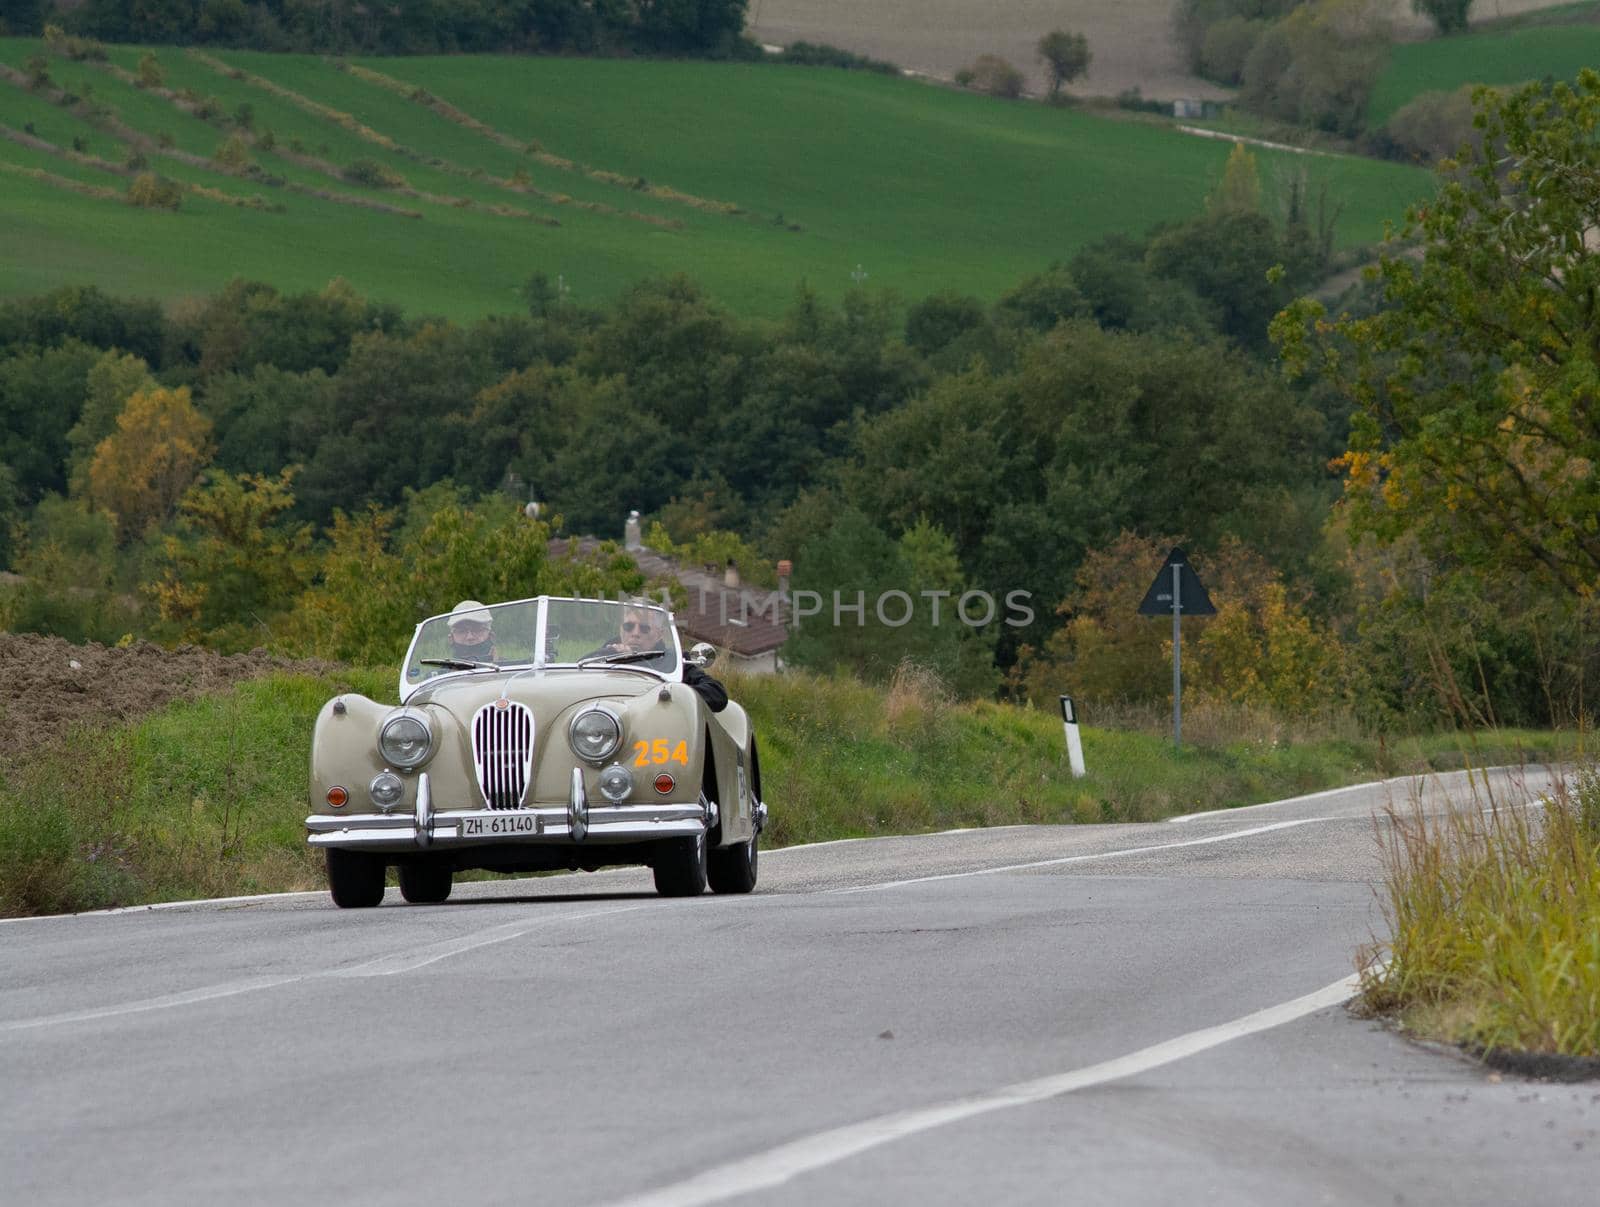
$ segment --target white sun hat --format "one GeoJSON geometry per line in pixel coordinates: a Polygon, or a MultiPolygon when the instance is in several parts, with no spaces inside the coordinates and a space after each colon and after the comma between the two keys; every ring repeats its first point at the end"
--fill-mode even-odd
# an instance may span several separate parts
{"type": "Polygon", "coordinates": [[[485,605],[476,600],[467,599],[462,601],[455,606],[447,623],[452,629],[459,624],[469,622],[487,626],[491,624],[491,616],[485,605]]]}

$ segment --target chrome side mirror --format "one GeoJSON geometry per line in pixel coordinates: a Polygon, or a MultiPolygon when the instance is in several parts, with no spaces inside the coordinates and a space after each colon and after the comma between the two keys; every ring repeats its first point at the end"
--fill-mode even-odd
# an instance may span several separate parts
{"type": "Polygon", "coordinates": [[[716,648],[706,642],[700,642],[692,646],[685,658],[685,662],[704,670],[715,662],[717,655],[716,648]]]}

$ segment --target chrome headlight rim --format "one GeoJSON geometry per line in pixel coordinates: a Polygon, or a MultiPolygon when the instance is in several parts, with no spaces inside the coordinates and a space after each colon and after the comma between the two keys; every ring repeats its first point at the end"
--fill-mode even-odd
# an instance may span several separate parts
{"type": "Polygon", "coordinates": [[[577,757],[595,765],[603,764],[612,758],[622,746],[623,728],[621,717],[614,709],[603,704],[591,704],[579,710],[569,722],[568,731],[569,747],[577,757]],[[599,715],[608,718],[613,728],[613,736],[604,749],[590,750],[579,744],[577,733],[579,724],[586,718],[599,715]]]}
{"type": "Polygon", "coordinates": [[[389,716],[380,728],[378,740],[379,751],[390,766],[404,770],[413,770],[427,761],[434,751],[435,745],[433,729],[423,714],[412,710],[405,710],[389,716]],[[390,747],[388,739],[392,728],[399,724],[408,722],[417,726],[422,730],[422,741],[417,751],[410,754],[398,753],[390,747]]]}

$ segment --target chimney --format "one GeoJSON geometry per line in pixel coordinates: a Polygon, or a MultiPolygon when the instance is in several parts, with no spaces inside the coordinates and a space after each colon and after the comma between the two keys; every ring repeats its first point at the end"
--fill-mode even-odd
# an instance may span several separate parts
{"type": "Polygon", "coordinates": [[[724,573],[724,586],[731,589],[738,589],[741,585],[739,570],[733,560],[728,559],[724,573]]]}
{"type": "Polygon", "coordinates": [[[633,552],[643,549],[641,520],[639,511],[631,509],[625,523],[624,538],[624,545],[626,551],[633,552]]]}
{"type": "Polygon", "coordinates": [[[789,592],[789,581],[792,574],[792,564],[790,560],[784,559],[777,562],[778,592],[781,600],[787,601],[789,592]]]}

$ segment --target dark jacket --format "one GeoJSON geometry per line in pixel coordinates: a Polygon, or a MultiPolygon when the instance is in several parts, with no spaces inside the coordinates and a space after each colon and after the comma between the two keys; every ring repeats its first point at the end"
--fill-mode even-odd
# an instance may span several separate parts
{"type": "Polygon", "coordinates": [[[685,663],[682,668],[684,682],[699,693],[712,712],[722,712],[730,701],[724,686],[700,667],[685,663]]]}

